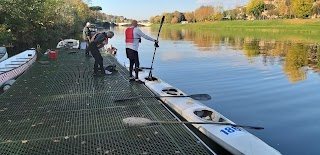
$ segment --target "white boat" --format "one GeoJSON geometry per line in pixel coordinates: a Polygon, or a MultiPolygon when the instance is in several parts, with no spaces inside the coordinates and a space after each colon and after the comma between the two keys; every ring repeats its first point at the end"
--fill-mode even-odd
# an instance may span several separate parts
{"type": "MultiPolygon", "coordinates": [[[[230,125],[203,124],[193,124],[193,126],[205,135],[214,141],[233,154],[258,155],[277,155],[281,154],[281,153],[244,129],[240,127],[234,127],[230,125]]],[[[227,123],[236,124],[216,111],[189,97],[160,97],[161,100],[168,106],[183,117],[183,118],[189,122],[206,122],[227,123]]],[[[148,71],[142,70],[144,71],[139,72],[139,79],[144,82],[147,87],[156,95],[161,96],[180,96],[187,96],[187,94],[156,77],[152,76],[157,80],[149,81],[145,79],[148,77],[148,71]]]]}
{"type": "Polygon", "coordinates": [[[5,47],[0,47],[0,62],[8,58],[8,56],[7,51],[5,47]]]}
{"type": "Polygon", "coordinates": [[[60,48],[71,49],[79,49],[80,47],[80,42],[79,40],[71,39],[63,39],[65,40],[61,40],[57,45],[56,48],[60,48]]]}
{"type": "Polygon", "coordinates": [[[27,50],[23,52],[9,58],[1,62],[0,63],[0,86],[1,86],[6,83],[6,82],[15,78],[20,75],[30,67],[36,60],[36,50],[34,49],[30,49],[32,50],[27,50]]]}

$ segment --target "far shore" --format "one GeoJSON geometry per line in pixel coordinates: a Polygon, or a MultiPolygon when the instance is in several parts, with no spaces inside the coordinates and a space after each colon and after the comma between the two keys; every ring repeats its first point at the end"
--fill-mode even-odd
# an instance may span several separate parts
{"type": "MultiPolygon", "coordinates": [[[[175,28],[179,28],[198,29],[202,30],[209,29],[214,29],[212,28],[219,29],[224,29],[235,28],[237,29],[242,28],[257,29],[261,30],[262,29],[275,29],[288,31],[289,30],[305,32],[319,32],[320,30],[320,19],[278,19],[276,20],[240,20],[224,21],[202,22],[195,23],[179,24],[181,23],[175,24],[166,24],[165,23],[166,27],[175,28]]],[[[151,26],[154,27],[160,24],[155,24],[151,26]]]]}
{"type": "MultiPolygon", "coordinates": [[[[320,42],[320,19],[277,19],[275,20],[244,20],[222,21],[204,22],[181,24],[164,24],[161,29],[168,29],[179,30],[184,29],[199,32],[203,31],[205,32],[209,31],[218,34],[226,36],[231,36],[250,37],[281,40],[291,38],[297,40],[302,40],[310,42],[320,42]]],[[[155,29],[159,29],[159,24],[153,24],[151,27],[155,29]]]]}

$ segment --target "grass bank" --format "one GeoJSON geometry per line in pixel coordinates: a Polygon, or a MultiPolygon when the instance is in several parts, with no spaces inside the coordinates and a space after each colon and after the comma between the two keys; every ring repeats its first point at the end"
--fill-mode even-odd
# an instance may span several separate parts
{"type": "Polygon", "coordinates": [[[276,31],[287,31],[306,32],[313,33],[320,32],[320,19],[282,19],[280,20],[251,20],[253,21],[244,20],[238,21],[240,20],[234,21],[225,21],[203,22],[199,23],[181,24],[166,24],[167,27],[174,28],[182,28],[198,30],[217,29],[238,29],[236,30],[242,29],[246,30],[271,31],[271,32],[276,31]]]}
{"type": "MultiPolygon", "coordinates": [[[[264,39],[287,40],[301,41],[314,42],[320,42],[320,19],[280,19],[278,20],[258,20],[250,21],[246,20],[238,21],[224,21],[204,22],[200,23],[180,24],[166,24],[162,27],[165,29],[169,29],[178,30],[185,29],[198,32],[206,33],[210,31],[210,33],[215,33],[224,36],[229,36],[261,38],[264,39]]],[[[160,24],[151,25],[153,28],[158,29],[160,24]]]]}

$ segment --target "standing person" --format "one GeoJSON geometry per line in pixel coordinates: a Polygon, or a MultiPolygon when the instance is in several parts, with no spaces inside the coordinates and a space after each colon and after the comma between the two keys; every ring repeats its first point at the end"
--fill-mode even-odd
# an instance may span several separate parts
{"type": "Polygon", "coordinates": [[[126,52],[127,58],[128,58],[130,62],[129,71],[129,77],[130,81],[133,81],[135,78],[135,81],[139,83],[143,83],[143,82],[139,80],[138,76],[139,68],[139,62],[138,51],[139,43],[141,43],[141,37],[154,42],[156,46],[158,42],[157,40],[150,37],[143,33],[137,26],[138,25],[136,20],[133,20],[131,24],[131,27],[127,28],[125,32],[126,52]],[[133,65],[135,65],[135,76],[134,78],[132,72],[133,70],[133,65]]]}
{"type": "Polygon", "coordinates": [[[89,49],[90,39],[92,37],[92,33],[90,29],[91,24],[90,24],[88,21],[83,29],[83,39],[86,43],[85,55],[88,57],[91,57],[89,53],[89,49]]]}
{"type": "Polygon", "coordinates": [[[104,45],[108,44],[108,38],[110,38],[111,39],[114,35],[115,34],[111,31],[106,31],[108,32],[98,33],[96,34],[91,38],[89,46],[89,50],[94,58],[95,59],[94,68],[94,76],[98,76],[105,75],[105,70],[103,66],[103,59],[100,53],[99,49],[103,47],[104,47],[104,45]],[[99,75],[99,70],[101,71],[99,75]]]}

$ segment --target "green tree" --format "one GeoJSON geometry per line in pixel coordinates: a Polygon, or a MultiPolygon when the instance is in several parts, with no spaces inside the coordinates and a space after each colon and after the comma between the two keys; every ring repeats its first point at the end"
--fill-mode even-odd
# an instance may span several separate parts
{"type": "Polygon", "coordinates": [[[256,19],[260,17],[260,16],[264,10],[264,4],[263,0],[250,0],[250,1],[247,6],[246,10],[247,14],[254,16],[256,19]]]}
{"type": "Polygon", "coordinates": [[[310,16],[311,14],[313,3],[314,0],[292,0],[292,9],[295,16],[299,18],[306,18],[310,16]]]}
{"type": "Polygon", "coordinates": [[[95,11],[96,20],[98,20],[98,15],[97,15],[100,10],[102,10],[102,7],[98,6],[93,6],[89,7],[90,10],[95,11]]]}
{"type": "Polygon", "coordinates": [[[247,43],[244,43],[243,48],[244,54],[249,57],[255,57],[259,55],[260,54],[260,50],[259,41],[257,40],[253,40],[247,43]]]}
{"type": "Polygon", "coordinates": [[[305,79],[306,73],[306,72],[303,68],[303,67],[308,65],[308,47],[302,44],[293,44],[288,50],[286,54],[285,61],[283,68],[283,69],[287,74],[291,82],[296,82],[305,79]]]}
{"type": "Polygon", "coordinates": [[[164,23],[171,23],[173,16],[174,15],[170,13],[166,13],[164,14],[165,18],[164,23]]]}
{"type": "Polygon", "coordinates": [[[177,18],[178,20],[178,22],[180,22],[186,19],[185,18],[185,17],[183,13],[176,11],[174,13],[173,11],[173,16],[177,18]]]}
{"type": "Polygon", "coordinates": [[[102,7],[98,6],[93,6],[89,7],[89,9],[94,11],[98,11],[102,10],[102,7]]]}
{"type": "Polygon", "coordinates": [[[150,20],[151,23],[160,23],[162,18],[162,16],[157,16],[155,17],[151,17],[150,20]]]}
{"type": "Polygon", "coordinates": [[[81,0],[27,0],[29,1],[21,0],[0,0],[0,11],[1,15],[0,32],[3,33],[10,34],[11,39],[15,44],[20,46],[21,48],[25,47],[26,48],[35,47],[35,43],[36,44],[46,43],[52,41],[57,42],[58,38],[62,38],[69,37],[74,34],[80,32],[83,27],[83,25],[88,18],[90,18],[90,11],[87,5],[81,0]]]}

